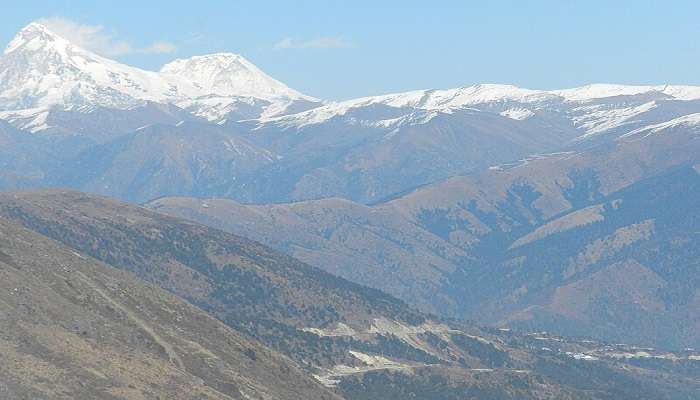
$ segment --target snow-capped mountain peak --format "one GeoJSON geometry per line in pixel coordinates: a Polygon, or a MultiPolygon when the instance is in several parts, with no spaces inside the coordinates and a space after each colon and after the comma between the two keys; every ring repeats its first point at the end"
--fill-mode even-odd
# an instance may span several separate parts
{"type": "Polygon", "coordinates": [[[168,98],[183,96],[194,93],[194,87],[184,81],[166,80],[157,73],[132,67],[107,59],[74,44],[53,32],[42,24],[32,23],[21,30],[9,44],[0,60],[0,107],[4,110],[13,110],[42,107],[91,105],[123,109],[141,104],[145,101],[163,101],[168,98]]]}
{"type": "Polygon", "coordinates": [[[72,43],[43,24],[33,22],[22,29],[7,46],[0,57],[0,117],[23,129],[38,131],[52,127],[48,112],[56,107],[71,111],[90,112],[96,108],[126,110],[135,109],[147,102],[175,105],[196,116],[221,123],[228,120],[256,120],[260,123],[296,127],[320,124],[337,116],[360,125],[394,126],[399,121],[425,121],[426,117],[463,110],[476,110],[520,121],[529,120],[545,112],[559,114],[587,137],[636,123],[637,116],[663,107],[663,101],[700,100],[700,87],[667,85],[641,86],[598,84],[563,90],[530,90],[511,85],[483,84],[440,90],[419,90],[322,104],[316,99],[303,95],[268,75],[242,56],[231,53],[219,53],[174,60],[162,67],[160,71],[147,71],[108,59],[72,43]]]}
{"type": "Polygon", "coordinates": [[[267,99],[273,99],[282,98],[315,100],[289,88],[266,74],[242,56],[237,54],[229,53],[218,53],[193,57],[186,59],[177,59],[163,66],[160,73],[181,77],[191,82],[203,91],[209,95],[226,96],[246,96],[267,99]]]}
{"type": "Polygon", "coordinates": [[[20,48],[35,39],[39,42],[50,38],[54,39],[58,37],[48,30],[44,25],[33,22],[26,26],[19,32],[16,35],[6,47],[3,53],[5,55],[20,48]]]}
{"type": "Polygon", "coordinates": [[[635,85],[603,84],[591,84],[580,87],[568,89],[550,91],[550,93],[560,96],[569,101],[586,101],[621,96],[632,96],[644,94],[655,93],[679,100],[694,100],[700,98],[700,87],[694,86],[670,85],[656,85],[652,86],[646,85],[635,85]]]}
{"type": "MultiPolygon", "coordinates": [[[[43,24],[33,22],[22,29],[6,47],[0,59],[0,117],[8,120],[45,118],[46,111],[54,107],[88,110],[97,107],[125,110],[139,106],[148,101],[178,105],[210,120],[219,120],[234,112],[251,119],[261,115],[274,115],[310,107],[317,103],[315,99],[303,95],[269,76],[240,55],[222,53],[177,60],[164,66],[161,72],[148,71],[110,60],[81,47],[53,32],[43,24]]],[[[33,120],[22,128],[46,127],[33,120]]]]}
{"type": "Polygon", "coordinates": [[[529,118],[534,113],[523,106],[534,106],[547,101],[561,101],[561,97],[548,92],[521,88],[512,85],[494,84],[478,84],[459,88],[440,90],[436,89],[420,90],[354,99],[338,102],[327,103],[322,106],[297,114],[261,119],[261,123],[267,123],[280,124],[284,126],[304,126],[322,123],[337,116],[342,116],[355,109],[380,105],[400,109],[409,114],[417,110],[421,115],[425,112],[429,112],[434,116],[436,112],[449,113],[461,109],[474,109],[480,105],[487,105],[503,108],[503,116],[520,120],[529,118]]]}

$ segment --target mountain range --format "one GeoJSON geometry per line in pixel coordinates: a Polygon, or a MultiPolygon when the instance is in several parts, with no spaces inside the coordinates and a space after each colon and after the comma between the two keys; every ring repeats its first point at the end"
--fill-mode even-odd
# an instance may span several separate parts
{"type": "Polygon", "coordinates": [[[700,88],[689,86],[644,86],[594,85],[573,89],[550,91],[529,90],[507,85],[479,85],[447,90],[424,90],[335,102],[321,101],[294,91],[268,76],[240,55],[216,54],[172,61],[156,73],[124,65],[76,46],[40,24],[32,23],[19,32],[0,57],[0,118],[25,134],[18,138],[6,135],[4,150],[8,158],[31,159],[31,169],[19,161],[8,164],[0,180],[0,188],[60,186],[93,192],[141,203],[163,196],[223,197],[246,203],[272,203],[339,197],[366,204],[382,201],[420,186],[541,153],[576,150],[605,143],[629,131],[700,112],[700,88]]]}
{"type": "Polygon", "coordinates": [[[0,247],[0,350],[0,398],[404,399],[695,399],[698,390],[700,334],[700,215],[694,203],[700,191],[700,87],[673,85],[638,86],[599,84],[564,90],[529,90],[510,85],[483,84],[443,90],[430,89],[340,101],[324,101],[298,92],[269,76],[239,54],[221,53],[171,61],[156,72],[125,65],[77,46],[38,22],[19,31],[0,56],[0,247]]]}
{"type": "Polygon", "coordinates": [[[388,201],[369,206],[342,199],[329,199],[270,205],[246,205],[225,199],[160,198],[147,205],[157,211],[184,217],[256,239],[335,274],[391,293],[422,309],[447,316],[503,326],[591,335],[615,340],[678,348],[699,346],[697,326],[697,267],[700,260],[694,252],[697,228],[694,188],[698,180],[698,126],[684,123],[646,129],[591,150],[543,155],[481,172],[427,185],[388,201]]]}
{"type": "Polygon", "coordinates": [[[505,330],[484,329],[424,314],[379,291],[343,280],[244,238],[103,197],[60,189],[0,194],[0,271],[4,275],[0,293],[3,357],[0,361],[0,394],[22,398],[107,398],[130,399],[154,397],[233,399],[338,398],[355,399],[380,398],[481,399],[691,399],[698,389],[697,352],[671,352],[609,344],[584,338],[565,338],[544,333],[524,335],[505,330]]]}

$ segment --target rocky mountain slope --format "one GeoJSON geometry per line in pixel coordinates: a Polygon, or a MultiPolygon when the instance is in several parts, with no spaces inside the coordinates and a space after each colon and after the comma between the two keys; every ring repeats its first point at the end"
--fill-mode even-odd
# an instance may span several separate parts
{"type": "Polygon", "coordinates": [[[4,219],[0,219],[0,397],[4,399],[132,399],[155,398],[200,399],[337,399],[341,398],[320,385],[286,357],[229,328],[192,305],[157,287],[143,283],[132,276],[4,219]]]}
{"type": "MultiPolygon", "coordinates": [[[[696,353],[650,353],[651,363],[630,348],[612,347],[593,341],[517,335],[507,331],[489,331],[441,320],[413,310],[388,295],[337,278],[243,238],[104,198],[63,191],[7,193],[0,195],[0,214],[66,244],[74,257],[94,257],[120,269],[127,270],[182,297],[211,313],[236,331],[248,334],[290,357],[318,382],[348,399],[420,397],[430,392],[433,398],[526,399],[568,398],[575,399],[645,398],[652,399],[689,399],[697,389],[696,353]]],[[[151,309],[119,299],[119,304],[138,315],[140,321],[160,321],[151,309]]],[[[245,358],[254,362],[263,349],[241,347],[245,358]]],[[[111,296],[111,284],[107,283],[99,290],[111,296]]],[[[169,328],[158,328],[154,333],[164,338],[169,328]]],[[[281,367],[258,364],[272,373],[281,367]]],[[[25,250],[35,257],[43,257],[43,251],[25,250]]],[[[209,334],[218,334],[220,329],[203,327],[209,334]]],[[[304,398],[324,398],[312,393],[304,398]]],[[[103,296],[98,290],[90,300],[103,296]]],[[[275,381],[262,373],[260,379],[275,381]]],[[[5,252],[14,258],[19,253],[5,252]]]]}
{"type": "Polygon", "coordinates": [[[94,146],[88,151],[84,151],[47,173],[45,180],[52,186],[65,187],[78,186],[87,191],[135,199],[142,199],[184,193],[201,196],[227,189],[233,177],[246,175],[277,160],[277,155],[251,143],[247,139],[233,135],[218,125],[192,121],[187,121],[171,126],[163,124],[148,125],[108,143],[94,146]]]}

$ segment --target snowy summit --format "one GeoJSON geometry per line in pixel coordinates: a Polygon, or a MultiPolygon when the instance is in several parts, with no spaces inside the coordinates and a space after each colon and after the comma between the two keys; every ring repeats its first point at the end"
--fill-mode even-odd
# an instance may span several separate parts
{"type": "MultiPolygon", "coordinates": [[[[166,103],[195,108],[200,100],[205,103],[213,98],[227,98],[217,103],[225,105],[206,116],[210,119],[217,119],[234,110],[236,101],[257,105],[260,115],[268,108],[282,110],[295,101],[316,102],[313,98],[302,95],[267,75],[240,55],[228,54],[215,54],[174,61],[168,64],[159,72],[148,71],[125,65],[98,55],[74,44],[50,30],[44,25],[34,22],[22,29],[6,47],[0,60],[0,111],[11,111],[46,109],[57,106],[67,108],[100,106],[109,108],[126,109],[140,105],[147,101],[166,103]]],[[[212,108],[212,103],[203,105],[212,108]]]]}

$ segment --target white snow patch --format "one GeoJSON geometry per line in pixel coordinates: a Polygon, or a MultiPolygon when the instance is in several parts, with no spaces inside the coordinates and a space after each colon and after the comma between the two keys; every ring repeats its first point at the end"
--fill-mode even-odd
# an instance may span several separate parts
{"type": "Polygon", "coordinates": [[[651,101],[637,106],[620,108],[613,105],[599,105],[585,106],[576,109],[573,111],[583,113],[573,118],[574,125],[585,130],[587,132],[578,138],[578,141],[609,130],[635,122],[633,117],[649,111],[658,106],[656,101],[651,101]]]}
{"type": "Polygon", "coordinates": [[[641,135],[645,137],[672,128],[681,126],[694,128],[700,126],[700,113],[694,113],[657,124],[651,125],[634,130],[622,136],[622,138],[629,137],[637,135],[641,135]]]}
{"type": "Polygon", "coordinates": [[[569,101],[587,101],[611,97],[622,96],[629,96],[655,92],[666,95],[677,100],[691,100],[700,99],[700,87],[692,86],[670,85],[657,85],[653,86],[635,85],[603,84],[592,84],[576,88],[550,91],[549,93],[555,94],[561,96],[569,101]]]}
{"type": "Polygon", "coordinates": [[[500,113],[500,115],[504,116],[511,119],[518,120],[524,120],[529,118],[535,115],[531,110],[524,108],[511,108],[500,113]]]}

